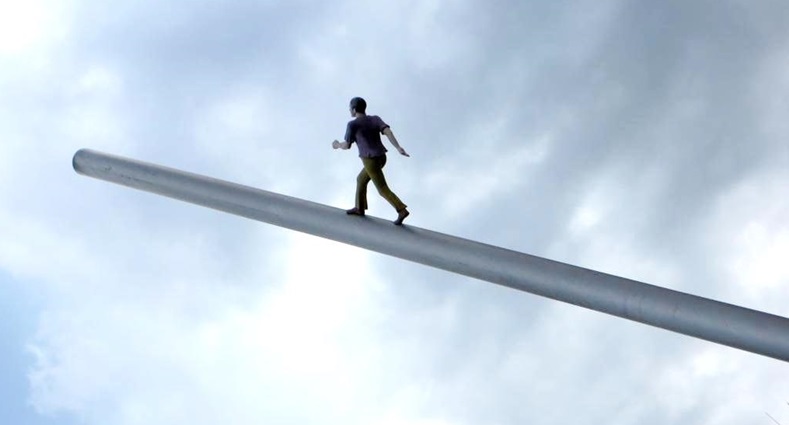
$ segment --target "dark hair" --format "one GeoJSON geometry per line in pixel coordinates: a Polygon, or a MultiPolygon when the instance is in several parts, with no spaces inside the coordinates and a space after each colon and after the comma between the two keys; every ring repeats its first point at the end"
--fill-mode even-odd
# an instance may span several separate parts
{"type": "Polygon", "coordinates": [[[357,113],[362,113],[362,114],[366,113],[366,109],[367,105],[365,100],[363,98],[359,97],[354,97],[350,102],[350,108],[355,109],[357,113]]]}

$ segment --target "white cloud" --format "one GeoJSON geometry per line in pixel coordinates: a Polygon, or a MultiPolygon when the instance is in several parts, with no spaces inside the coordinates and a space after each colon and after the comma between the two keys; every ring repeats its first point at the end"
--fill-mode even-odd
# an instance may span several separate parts
{"type": "MultiPolygon", "coordinates": [[[[67,276],[61,273],[70,264],[52,264],[53,281],[73,282],[59,293],[72,292],[83,296],[62,298],[58,307],[43,314],[41,330],[29,348],[37,363],[30,375],[33,404],[42,412],[69,411],[99,423],[132,424],[163,420],[173,423],[258,423],[260,417],[278,417],[302,420],[358,423],[376,411],[356,407],[366,397],[364,390],[385,365],[370,333],[381,314],[376,310],[377,294],[384,289],[369,267],[369,252],[301,234],[288,234],[274,258],[256,267],[275,266],[256,277],[254,271],[245,274],[251,285],[239,290],[238,282],[226,281],[220,270],[210,267],[212,252],[202,249],[198,240],[181,239],[179,246],[156,247],[127,256],[128,261],[153,265],[157,262],[202,265],[198,270],[162,267],[150,282],[135,281],[140,275],[117,273],[108,268],[82,268],[67,276]],[[178,260],[173,254],[161,259],[161,254],[174,249],[190,257],[178,260]],[[114,276],[115,281],[96,282],[98,276],[114,276]]],[[[92,264],[107,264],[98,253],[75,252],[62,260],[79,265],[92,256],[92,264]]],[[[8,267],[19,270],[20,265],[6,259],[8,267]]]]}
{"type": "Polygon", "coordinates": [[[17,53],[33,47],[45,38],[51,19],[48,2],[37,0],[22,1],[8,0],[1,0],[0,5],[0,55],[17,53]]]}
{"type": "Polygon", "coordinates": [[[11,95],[0,103],[0,268],[40,289],[46,301],[38,334],[31,338],[31,399],[42,412],[72,412],[88,423],[379,423],[385,425],[455,425],[471,423],[567,423],[579,418],[604,423],[747,423],[780,405],[787,381],[783,363],[451,275],[425,270],[352,248],[87,179],[70,170],[70,155],[84,145],[141,158],[324,202],[350,202],[359,159],[327,149],[345,123],[347,97],[363,92],[394,128],[413,158],[392,157],[386,172],[398,194],[417,207],[413,218],[452,227],[461,222],[470,234],[504,233],[527,251],[664,286],[685,287],[779,313],[786,312],[784,260],[789,244],[786,196],[785,124],[784,37],[737,27],[770,52],[718,42],[727,15],[690,5],[611,6],[493,2],[484,8],[458,1],[367,4],[349,2],[315,10],[311,5],[280,8],[209,2],[164,5],[83,3],[78,10],[35,1],[1,4],[0,56],[11,64],[0,71],[0,88],[11,95]],[[758,120],[732,114],[712,93],[720,86],[748,86],[755,91],[726,100],[751,99],[758,120]],[[731,139],[719,138],[718,123],[758,136],[747,164],[731,139]],[[686,32],[710,40],[704,55],[682,54],[686,32]],[[754,59],[758,77],[737,71],[710,72],[722,63],[749,63],[754,59]],[[72,11],[79,31],[62,38],[72,11]],[[544,228],[543,240],[531,236],[544,228]]]}
{"type": "Polygon", "coordinates": [[[464,216],[469,210],[484,205],[490,205],[495,198],[504,194],[516,192],[529,182],[529,177],[541,170],[540,165],[549,153],[550,145],[550,138],[546,136],[536,141],[511,150],[499,149],[494,145],[499,137],[506,137],[501,131],[492,130],[484,139],[471,137],[471,143],[466,145],[462,151],[445,160],[424,177],[421,189],[428,193],[432,200],[440,205],[439,209],[450,219],[464,216]]]}
{"type": "Polygon", "coordinates": [[[128,121],[128,111],[124,104],[126,93],[123,79],[120,74],[107,67],[99,65],[87,69],[81,74],[73,85],[65,89],[65,94],[68,98],[69,109],[64,111],[61,136],[69,140],[78,140],[84,146],[114,152],[122,152],[133,143],[129,140],[130,132],[128,121]]]}
{"type": "Polygon", "coordinates": [[[286,191],[293,182],[289,179],[281,177],[287,175],[290,159],[284,158],[274,161],[270,160],[279,156],[278,148],[285,142],[281,127],[283,110],[272,104],[270,95],[266,90],[254,87],[239,87],[232,90],[226,96],[197,107],[193,119],[193,148],[199,155],[212,159],[213,166],[220,167],[222,174],[226,179],[254,184],[274,185],[273,189],[286,191]]]}
{"type": "Polygon", "coordinates": [[[721,250],[721,258],[715,262],[726,272],[735,291],[762,305],[766,303],[779,313],[789,311],[776,297],[789,280],[789,265],[786,260],[789,249],[789,228],[785,219],[789,213],[789,202],[785,195],[789,182],[789,178],[783,170],[766,170],[765,172],[752,176],[740,182],[717,202],[715,214],[709,225],[710,245],[721,250]]]}

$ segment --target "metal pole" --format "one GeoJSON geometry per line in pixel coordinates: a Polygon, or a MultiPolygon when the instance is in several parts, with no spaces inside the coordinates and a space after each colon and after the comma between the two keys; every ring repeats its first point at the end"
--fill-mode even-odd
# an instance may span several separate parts
{"type": "Polygon", "coordinates": [[[486,281],[698,338],[789,362],[789,319],[783,317],[660,287],[412,226],[395,226],[389,221],[372,217],[349,217],[341,209],[166,167],[89,150],[83,149],[75,152],[72,165],[78,173],[96,178],[344,243],[486,281]]]}

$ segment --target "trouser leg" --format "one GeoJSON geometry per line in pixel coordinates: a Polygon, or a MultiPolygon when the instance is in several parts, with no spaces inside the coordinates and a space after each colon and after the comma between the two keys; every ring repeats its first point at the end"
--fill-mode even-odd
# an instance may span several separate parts
{"type": "Polygon", "coordinates": [[[355,205],[358,210],[363,212],[368,208],[367,203],[367,186],[371,179],[364,167],[360,172],[357,177],[357,184],[355,198],[355,205]]]}
{"type": "Polygon", "coordinates": [[[386,163],[386,155],[373,158],[362,158],[364,169],[368,177],[368,181],[372,180],[380,195],[385,199],[399,212],[407,207],[396,194],[394,194],[388,186],[383,173],[383,168],[386,163]]]}

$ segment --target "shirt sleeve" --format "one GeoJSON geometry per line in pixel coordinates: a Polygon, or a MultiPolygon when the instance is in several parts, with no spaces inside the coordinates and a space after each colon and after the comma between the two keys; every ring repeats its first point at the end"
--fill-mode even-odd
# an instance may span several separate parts
{"type": "Polygon", "coordinates": [[[376,125],[380,133],[381,131],[382,135],[385,129],[391,127],[383,121],[379,116],[376,116],[376,125]]]}
{"type": "Polygon", "coordinates": [[[346,131],[344,139],[346,141],[350,144],[352,144],[356,141],[355,138],[355,133],[353,124],[353,120],[347,124],[346,131]]]}

